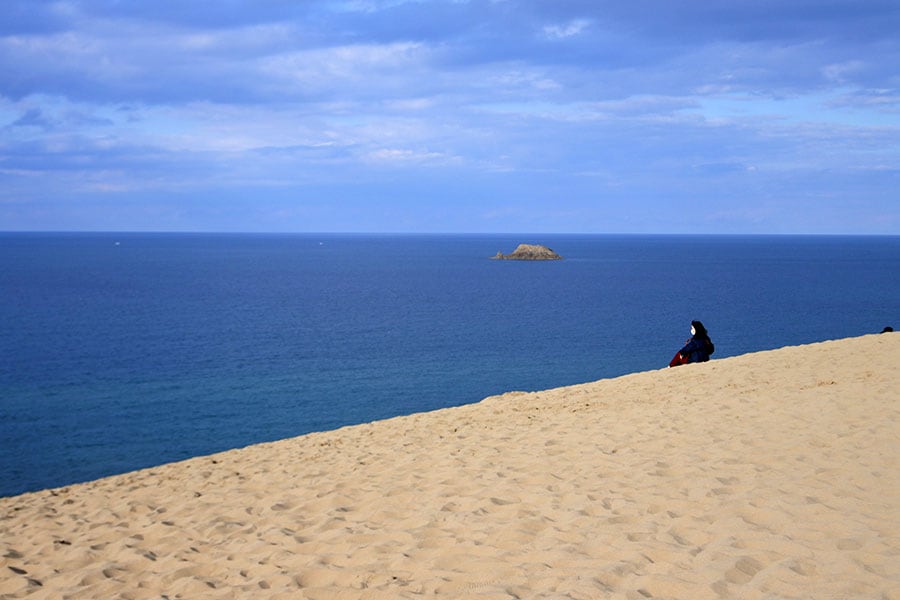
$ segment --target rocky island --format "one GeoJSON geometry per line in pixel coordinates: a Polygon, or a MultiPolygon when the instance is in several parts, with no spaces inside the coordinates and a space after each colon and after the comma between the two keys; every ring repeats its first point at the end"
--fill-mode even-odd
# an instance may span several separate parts
{"type": "Polygon", "coordinates": [[[528,244],[520,244],[512,254],[505,254],[498,252],[492,259],[505,260],[528,260],[532,261],[541,260],[559,260],[563,258],[551,249],[545,246],[528,244]]]}

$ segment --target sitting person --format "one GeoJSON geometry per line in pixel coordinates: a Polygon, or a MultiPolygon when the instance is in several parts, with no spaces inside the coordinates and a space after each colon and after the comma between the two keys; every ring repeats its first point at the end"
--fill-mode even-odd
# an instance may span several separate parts
{"type": "Polygon", "coordinates": [[[670,367],[688,363],[705,362],[709,360],[710,355],[714,353],[715,347],[709,336],[707,331],[700,321],[695,320],[691,322],[691,338],[688,339],[684,347],[676,353],[669,365],[670,367]]]}

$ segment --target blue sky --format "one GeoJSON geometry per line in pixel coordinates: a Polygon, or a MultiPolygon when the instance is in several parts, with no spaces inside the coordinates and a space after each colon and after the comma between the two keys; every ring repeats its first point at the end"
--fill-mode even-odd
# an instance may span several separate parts
{"type": "Polygon", "coordinates": [[[262,0],[203,2],[192,0],[3,0],[0,17],[0,230],[688,233],[900,233],[900,3],[895,0],[544,0],[262,0]]]}

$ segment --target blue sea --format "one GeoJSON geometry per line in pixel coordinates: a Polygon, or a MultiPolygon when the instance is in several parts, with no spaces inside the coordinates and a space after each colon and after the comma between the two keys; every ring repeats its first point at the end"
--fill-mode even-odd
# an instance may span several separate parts
{"type": "Polygon", "coordinates": [[[900,326],[900,237],[784,236],[214,234],[0,233],[0,496],[59,486],[237,447],[406,414],[471,403],[505,391],[546,389],[664,367],[688,337],[691,319],[703,320],[717,348],[714,359],[785,346],[880,332],[885,325],[900,326]],[[498,251],[511,252],[520,243],[545,244],[565,257],[561,262],[490,261],[498,251]]]}

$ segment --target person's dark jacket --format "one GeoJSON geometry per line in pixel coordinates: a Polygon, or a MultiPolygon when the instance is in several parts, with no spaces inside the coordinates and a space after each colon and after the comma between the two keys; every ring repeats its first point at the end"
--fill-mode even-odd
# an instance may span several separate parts
{"type": "Polygon", "coordinates": [[[691,322],[693,335],[679,352],[680,355],[687,358],[687,363],[707,362],[715,349],[706,329],[702,322],[694,320],[691,322]]]}
{"type": "Polygon", "coordinates": [[[691,337],[683,348],[678,352],[683,356],[688,357],[687,363],[705,362],[709,360],[710,356],[714,351],[714,346],[709,337],[697,334],[691,337]]]}

